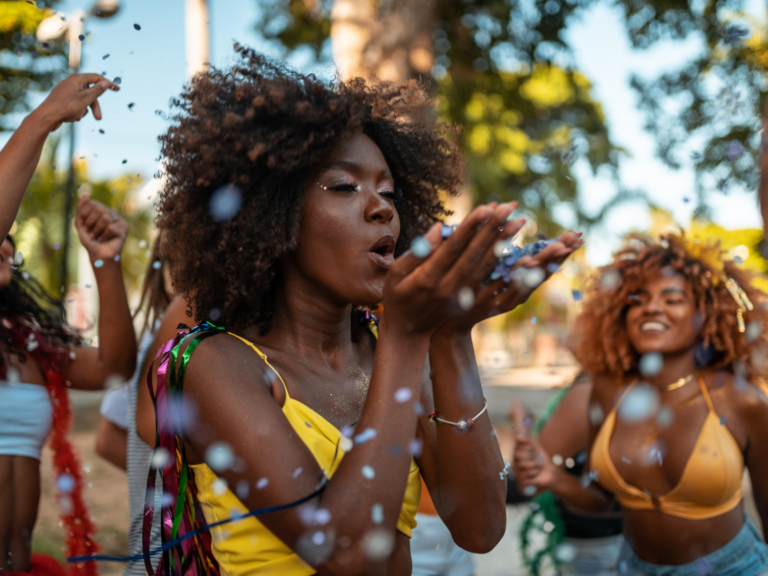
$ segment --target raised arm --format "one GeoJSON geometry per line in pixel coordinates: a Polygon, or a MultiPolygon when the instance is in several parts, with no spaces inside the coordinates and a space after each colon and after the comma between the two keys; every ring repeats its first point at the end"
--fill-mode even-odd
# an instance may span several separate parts
{"type": "Polygon", "coordinates": [[[78,203],[75,223],[81,242],[88,252],[97,283],[99,299],[98,348],[86,347],[75,348],[63,367],[63,376],[71,383],[73,388],[92,390],[102,389],[109,375],[116,375],[127,381],[134,373],[136,361],[136,339],[123,278],[122,263],[119,258],[128,230],[126,222],[112,209],[83,195],[78,203]]]}
{"type": "Polygon", "coordinates": [[[120,88],[99,74],[74,74],[59,83],[41,105],[26,117],[0,152],[0,180],[2,187],[0,194],[0,238],[5,238],[10,231],[19,209],[23,197],[39,161],[47,136],[64,122],[78,121],[87,114],[88,107],[92,108],[95,119],[101,119],[101,112],[97,98],[109,89],[118,90],[120,88]]]}
{"type": "MultiPolygon", "coordinates": [[[[528,486],[533,486],[537,492],[549,490],[575,508],[592,513],[607,512],[615,502],[613,496],[604,490],[595,482],[584,483],[584,477],[580,478],[566,472],[564,467],[555,465],[552,461],[553,454],[543,448],[539,442],[521,434],[516,437],[514,460],[514,471],[516,481],[523,491],[528,486]]],[[[593,384],[589,404],[597,403],[606,414],[611,410],[614,396],[609,383],[593,376],[593,384]]],[[[587,453],[589,453],[601,423],[588,421],[587,425],[589,432],[587,453]]],[[[589,463],[585,469],[589,471],[589,463]]],[[[588,417],[586,412],[584,418],[588,417]]]]}
{"type": "MultiPolygon", "coordinates": [[[[505,507],[506,489],[505,466],[487,413],[475,421],[471,429],[463,433],[451,425],[429,423],[425,416],[419,428],[424,444],[424,452],[419,462],[422,473],[438,512],[458,545],[472,552],[481,553],[490,551],[503,536],[506,522],[505,507]]],[[[464,286],[473,288],[474,301],[463,314],[439,328],[432,337],[429,352],[434,409],[439,416],[454,422],[471,418],[480,412],[485,404],[470,333],[474,325],[490,316],[511,310],[528,298],[533,287],[519,289],[515,282],[506,286],[500,279],[483,286],[484,281],[499,259],[494,253],[494,245],[518,232],[524,221],[505,222],[516,205],[498,207],[474,239],[468,254],[475,263],[473,273],[464,279],[464,286]]],[[[562,241],[552,244],[536,258],[525,258],[520,261],[520,267],[539,267],[546,271],[548,264],[561,261],[580,245],[579,235],[571,233],[562,241]]],[[[425,402],[428,412],[432,411],[430,399],[425,402]]]]}

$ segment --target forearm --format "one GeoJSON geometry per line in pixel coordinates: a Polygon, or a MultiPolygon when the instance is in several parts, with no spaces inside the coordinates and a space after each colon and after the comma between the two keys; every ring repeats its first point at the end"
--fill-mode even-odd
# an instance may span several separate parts
{"type": "Polygon", "coordinates": [[[585,512],[595,513],[606,512],[613,506],[614,499],[597,485],[592,482],[585,486],[582,477],[578,477],[568,473],[558,467],[554,475],[554,479],[547,489],[572,506],[585,512]]]}
{"type": "Polygon", "coordinates": [[[9,233],[17,214],[25,193],[40,159],[43,147],[52,127],[51,122],[36,110],[25,118],[0,152],[0,180],[3,184],[3,190],[0,196],[0,238],[4,238],[9,233]]]}
{"type": "Polygon", "coordinates": [[[382,567],[381,562],[368,559],[365,550],[366,535],[377,526],[394,534],[402,506],[412,458],[409,446],[416,433],[417,416],[413,401],[399,402],[394,399],[397,390],[410,389],[412,398],[418,398],[423,368],[429,344],[428,338],[413,337],[392,333],[383,319],[380,327],[372,378],[363,412],[355,431],[354,448],[348,451],[323,494],[322,505],[331,512],[331,528],[341,537],[349,538],[350,546],[346,552],[342,550],[338,558],[332,557],[320,573],[335,573],[334,568],[349,568],[345,563],[351,558],[361,565],[349,573],[377,573],[382,567]],[[380,520],[372,520],[374,506],[382,511],[380,520]],[[349,513],[353,509],[361,513],[349,513]]]}
{"type": "Polygon", "coordinates": [[[99,301],[99,345],[98,349],[99,361],[106,374],[118,374],[127,380],[133,375],[137,356],[136,339],[127,297],[120,261],[106,261],[99,267],[93,267],[98,287],[99,301]]]}
{"type": "MultiPolygon", "coordinates": [[[[431,484],[438,487],[433,497],[439,510],[443,511],[444,519],[451,529],[455,539],[462,540],[461,545],[477,549],[484,548],[483,540],[494,540],[494,534],[503,534],[506,519],[505,510],[506,484],[498,474],[504,469],[504,462],[487,411],[467,431],[461,432],[454,426],[437,423],[432,425],[436,436],[436,477],[431,484]]],[[[472,418],[484,408],[484,399],[470,333],[436,333],[431,340],[429,354],[435,411],[441,417],[455,422],[472,418]]]]}

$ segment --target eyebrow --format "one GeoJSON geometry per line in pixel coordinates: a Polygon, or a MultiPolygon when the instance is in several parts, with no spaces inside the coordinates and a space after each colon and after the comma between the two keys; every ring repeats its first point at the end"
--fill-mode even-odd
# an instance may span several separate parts
{"type": "MultiPolygon", "coordinates": [[[[358,164],[353,162],[343,160],[339,160],[332,163],[323,169],[323,172],[330,170],[334,168],[338,168],[352,172],[358,172],[362,171],[362,167],[358,164]]],[[[379,173],[379,177],[392,178],[394,177],[389,169],[384,169],[379,173]]]]}

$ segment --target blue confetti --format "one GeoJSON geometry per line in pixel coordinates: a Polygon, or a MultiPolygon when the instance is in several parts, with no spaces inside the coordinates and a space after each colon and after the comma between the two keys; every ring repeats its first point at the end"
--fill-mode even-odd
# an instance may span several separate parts
{"type": "Polygon", "coordinates": [[[573,300],[578,302],[583,300],[583,295],[581,291],[576,289],[572,289],[573,300]]]}
{"type": "Polygon", "coordinates": [[[218,188],[212,195],[209,202],[209,210],[212,217],[216,222],[224,222],[230,220],[236,216],[242,205],[242,193],[240,189],[233,185],[229,184],[218,188]]]}

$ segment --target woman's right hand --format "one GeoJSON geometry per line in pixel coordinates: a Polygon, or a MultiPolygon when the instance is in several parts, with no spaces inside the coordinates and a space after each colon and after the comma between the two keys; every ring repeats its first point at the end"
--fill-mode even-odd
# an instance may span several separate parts
{"type": "Polygon", "coordinates": [[[381,320],[384,324],[412,334],[429,335],[442,324],[465,313],[457,303],[457,294],[461,288],[468,287],[476,291],[495,265],[499,258],[493,253],[495,244],[516,234],[523,226],[524,220],[507,221],[518,203],[482,205],[474,209],[448,239],[442,240],[441,223],[436,223],[422,238],[429,246],[429,254],[421,258],[410,250],[397,259],[391,267],[387,277],[384,294],[384,308],[387,312],[381,320]]]}
{"type": "Polygon", "coordinates": [[[73,74],[60,82],[37,109],[30,115],[43,123],[49,132],[55,131],[64,122],[73,122],[81,120],[88,112],[88,107],[92,109],[94,117],[99,121],[102,117],[98,97],[108,90],[118,91],[120,87],[98,74],[73,74]]]}
{"type": "Polygon", "coordinates": [[[515,440],[515,448],[513,462],[513,468],[516,481],[520,490],[529,497],[533,494],[527,494],[526,487],[531,486],[536,487],[536,493],[550,489],[554,483],[558,472],[558,468],[553,463],[550,457],[537,441],[525,436],[518,435],[515,440]]]}

